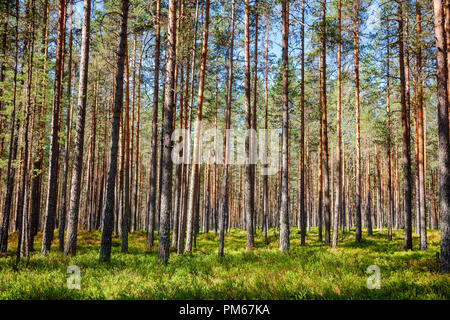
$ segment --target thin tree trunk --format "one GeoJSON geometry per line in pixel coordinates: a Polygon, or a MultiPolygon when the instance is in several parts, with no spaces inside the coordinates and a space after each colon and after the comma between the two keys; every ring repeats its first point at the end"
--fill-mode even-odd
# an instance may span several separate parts
{"type": "Polygon", "coordinates": [[[287,0],[283,0],[282,3],[282,76],[283,89],[282,100],[282,152],[281,175],[281,197],[280,220],[280,232],[279,247],[282,253],[289,251],[289,240],[289,196],[288,173],[288,159],[289,135],[288,131],[289,127],[289,104],[288,95],[289,91],[288,87],[289,83],[288,48],[289,22],[289,3],[287,0]]]}
{"type": "Polygon", "coordinates": [[[64,46],[65,8],[66,0],[59,0],[58,11],[57,41],[56,48],[56,61],[55,70],[54,91],[52,115],[51,143],[50,148],[47,198],[45,218],[41,253],[46,255],[50,249],[54,230],[58,197],[58,186],[59,164],[59,135],[60,127],[59,120],[60,116],[62,77],[63,54],[64,46]]]}
{"type": "Polygon", "coordinates": [[[342,208],[342,179],[341,174],[342,170],[341,159],[341,93],[341,27],[341,0],[338,0],[338,27],[337,60],[337,123],[336,128],[337,134],[336,167],[335,171],[336,177],[336,188],[335,211],[333,222],[333,236],[332,247],[336,249],[338,240],[339,218],[342,214],[341,210],[342,208]]]}
{"type": "Polygon", "coordinates": [[[359,9],[360,5],[359,0],[354,0],[353,6],[354,16],[354,30],[353,28],[354,36],[354,57],[355,79],[355,102],[356,124],[356,142],[357,154],[356,169],[355,192],[355,215],[356,225],[355,238],[356,242],[360,242],[362,234],[361,221],[361,158],[360,135],[360,108],[359,85],[359,9]]]}
{"type": "Polygon", "coordinates": [[[156,11],[155,34],[154,68],[153,105],[151,137],[151,149],[149,161],[150,168],[149,177],[149,198],[147,212],[147,250],[153,247],[155,223],[156,199],[156,186],[157,164],[158,127],[158,112],[159,90],[159,79],[160,57],[160,49],[161,7],[161,0],[156,0],[156,11]]]}

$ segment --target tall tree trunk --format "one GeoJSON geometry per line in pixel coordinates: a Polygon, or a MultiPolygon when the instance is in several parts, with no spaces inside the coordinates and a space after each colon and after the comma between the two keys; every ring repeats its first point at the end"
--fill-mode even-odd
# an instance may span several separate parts
{"type": "Polygon", "coordinates": [[[64,233],[66,221],[67,207],[67,192],[69,169],[69,157],[71,146],[72,118],[72,81],[72,61],[73,33],[72,31],[73,25],[72,21],[73,17],[73,0],[70,0],[70,12],[69,35],[69,47],[68,70],[68,83],[67,90],[68,96],[66,120],[66,139],[64,149],[65,154],[64,156],[63,179],[61,189],[61,203],[58,230],[58,251],[63,252],[64,250],[64,233]]]}
{"type": "MultiPolygon", "coordinates": [[[[266,134],[265,138],[266,142],[264,153],[264,155],[268,156],[268,147],[267,149],[268,137],[267,133],[268,127],[268,97],[269,99],[268,90],[268,64],[269,42],[270,18],[270,13],[269,9],[266,9],[266,33],[265,56],[265,126],[266,134]]],[[[264,173],[263,178],[263,216],[262,223],[263,235],[263,239],[266,244],[267,241],[268,222],[269,208],[268,175],[264,173]]],[[[263,168],[267,168],[266,163],[263,168]]],[[[303,88],[302,91],[303,94],[303,88]]]]}
{"type": "Polygon", "coordinates": [[[251,122],[251,106],[250,83],[250,36],[249,28],[250,24],[249,20],[250,12],[250,5],[248,0],[244,0],[245,9],[244,28],[244,72],[245,94],[245,127],[247,131],[245,138],[245,156],[246,160],[245,169],[245,204],[246,226],[246,249],[249,250],[254,247],[253,217],[254,213],[254,181],[252,167],[253,154],[252,143],[251,143],[253,136],[250,131],[252,127],[251,122]]]}
{"type": "Polygon", "coordinates": [[[448,73],[446,57],[446,41],[444,29],[444,17],[442,0],[433,0],[434,23],[436,43],[437,77],[438,119],[439,151],[439,178],[441,226],[441,272],[446,273],[450,273],[450,154],[449,131],[449,110],[449,102],[447,85],[448,77],[448,73]]]}
{"type": "Polygon", "coordinates": [[[65,16],[66,0],[59,0],[58,9],[57,44],[56,45],[56,60],[55,71],[54,90],[52,115],[51,143],[50,148],[47,198],[45,218],[41,252],[45,255],[50,251],[51,243],[53,239],[58,197],[59,156],[59,136],[60,126],[59,122],[61,102],[62,74],[63,59],[65,26],[65,16]]]}
{"type": "MultiPolygon", "coordinates": [[[[386,131],[387,165],[387,169],[388,173],[387,177],[388,199],[388,216],[389,222],[393,220],[395,210],[394,207],[394,196],[392,182],[392,176],[391,153],[391,121],[390,98],[390,32],[390,22],[388,18],[386,27],[387,31],[387,45],[386,68],[386,111],[387,115],[386,131]]],[[[388,235],[388,241],[390,241],[392,236],[392,231],[388,235]]]]}
{"type": "Polygon", "coordinates": [[[6,193],[5,193],[0,233],[0,253],[7,253],[8,239],[8,235],[10,223],[12,200],[14,188],[14,184],[16,169],[13,165],[13,161],[17,159],[18,139],[20,122],[18,118],[16,118],[16,113],[18,114],[20,110],[17,106],[17,83],[18,63],[19,41],[19,0],[16,0],[16,13],[15,35],[14,64],[13,87],[11,122],[10,136],[9,151],[7,169],[6,193]]]}
{"type": "Polygon", "coordinates": [[[158,127],[158,112],[159,90],[159,79],[160,57],[160,49],[161,7],[161,0],[156,0],[156,11],[155,34],[154,68],[153,105],[151,137],[151,149],[149,161],[150,168],[149,177],[149,196],[147,214],[147,250],[153,247],[155,223],[156,201],[156,186],[157,164],[158,127]]]}
{"type": "Polygon", "coordinates": [[[219,257],[224,257],[224,245],[225,219],[229,213],[228,200],[229,169],[228,162],[231,144],[228,138],[228,131],[230,127],[232,94],[233,74],[234,41],[235,13],[235,0],[232,0],[230,42],[230,51],[228,71],[227,98],[225,112],[224,140],[223,142],[224,146],[223,155],[224,153],[223,164],[223,172],[220,198],[219,217],[219,246],[218,253],[219,257]]]}
{"type": "Polygon", "coordinates": [[[329,159],[328,149],[327,116],[327,96],[326,81],[327,77],[326,72],[326,43],[327,39],[326,20],[326,0],[323,0],[322,13],[323,24],[322,37],[322,87],[321,85],[322,93],[322,142],[322,151],[323,173],[323,210],[325,229],[325,244],[330,244],[331,215],[330,204],[330,194],[329,159]]]}
{"type": "Polygon", "coordinates": [[[42,181],[43,175],[42,170],[44,158],[44,138],[46,122],[47,100],[47,86],[48,82],[46,77],[47,73],[48,55],[48,43],[49,29],[48,25],[49,9],[48,0],[45,0],[43,10],[42,48],[41,52],[44,58],[43,63],[43,67],[41,83],[42,87],[42,99],[40,112],[37,117],[37,121],[39,129],[38,138],[38,144],[33,163],[33,171],[31,191],[31,210],[30,214],[31,218],[30,225],[30,251],[33,251],[34,237],[37,234],[41,209],[42,191],[42,181]]]}
{"type": "Polygon", "coordinates": [[[420,250],[427,250],[427,237],[426,214],[426,209],[425,188],[426,184],[425,177],[424,155],[425,151],[424,136],[424,119],[423,98],[422,75],[422,60],[421,18],[421,4],[420,0],[416,0],[416,24],[417,46],[416,60],[417,68],[417,98],[416,104],[418,120],[418,140],[419,150],[418,154],[419,168],[418,166],[419,174],[419,185],[420,211],[420,250]]]}
{"type": "Polygon", "coordinates": [[[195,230],[194,230],[197,226],[198,220],[195,219],[196,193],[201,191],[195,189],[199,187],[200,175],[200,164],[201,160],[200,147],[200,142],[203,100],[205,80],[206,66],[208,43],[210,1],[206,0],[205,9],[205,16],[202,47],[201,54],[201,61],[197,102],[197,113],[194,131],[194,140],[193,161],[190,179],[187,218],[187,231],[185,249],[187,253],[192,253],[192,242],[195,230]]]}
{"type": "Polygon", "coordinates": [[[354,0],[353,6],[354,16],[354,30],[353,28],[354,36],[354,52],[355,86],[355,101],[356,123],[356,146],[357,150],[356,169],[355,192],[355,218],[356,225],[355,238],[356,242],[360,242],[362,234],[361,221],[361,158],[360,135],[360,108],[359,85],[359,12],[360,4],[359,0],[354,0]]]}
{"type": "Polygon", "coordinates": [[[282,3],[282,79],[283,86],[282,103],[282,152],[281,175],[281,197],[280,220],[280,231],[279,248],[283,253],[288,251],[290,243],[289,242],[289,196],[288,173],[288,165],[289,131],[289,112],[288,87],[289,83],[288,48],[289,22],[289,3],[287,0],[283,0],[282,3]]]}
{"type": "Polygon", "coordinates": [[[305,39],[304,41],[305,33],[304,27],[305,21],[305,0],[302,0],[302,7],[301,42],[301,95],[300,99],[301,107],[300,114],[301,112],[301,121],[300,144],[300,177],[299,200],[299,212],[301,240],[301,245],[305,245],[306,237],[306,233],[307,213],[305,199],[305,91],[305,39]]]}
{"type": "Polygon", "coordinates": [[[18,243],[16,255],[17,259],[16,262],[17,264],[22,256],[28,257],[29,230],[28,197],[30,184],[29,173],[30,170],[29,153],[30,148],[29,143],[29,131],[31,112],[31,91],[33,71],[34,45],[34,16],[35,14],[34,1],[28,0],[26,4],[26,30],[24,54],[24,63],[26,58],[27,73],[25,97],[25,116],[23,130],[23,150],[22,173],[21,179],[22,186],[18,200],[17,207],[17,223],[19,227],[18,238],[18,243]]]}
{"type": "Polygon", "coordinates": [[[71,189],[70,192],[70,198],[67,229],[66,242],[64,249],[65,255],[76,255],[77,232],[80,196],[81,190],[81,185],[83,162],[85,123],[87,95],[88,68],[89,64],[89,42],[90,22],[91,0],[84,0],[83,18],[82,37],[79,85],[78,90],[77,114],[75,136],[75,142],[71,189]]]}
{"type": "Polygon", "coordinates": [[[412,229],[411,216],[412,192],[411,188],[412,184],[411,177],[411,165],[409,119],[410,118],[409,111],[406,100],[405,75],[404,47],[403,40],[403,23],[402,0],[398,0],[398,15],[399,57],[400,81],[401,112],[402,122],[403,157],[404,187],[404,202],[405,206],[404,210],[405,218],[405,234],[404,249],[407,250],[412,249],[412,229]]]}
{"type": "Polygon", "coordinates": [[[129,0],[121,0],[121,10],[120,35],[119,46],[117,56],[114,104],[113,111],[113,117],[111,133],[111,138],[110,161],[106,191],[106,200],[104,212],[104,216],[102,238],[99,258],[103,261],[110,261],[112,240],[112,234],[114,223],[115,197],[115,189],[117,168],[118,150],[120,123],[120,119],[122,111],[123,97],[124,65],[126,54],[127,27],[129,6],[129,0]]]}
{"type": "Polygon", "coordinates": [[[164,98],[162,138],[163,137],[162,157],[161,168],[162,166],[161,181],[160,220],[158,254],[158,258],[167,264],[169,258],[170,236],[170,213],[172,209],[172,161],[171,157],[172,149],[172,144],[171,137],[173,129],[173,115],[175,108],[174,92],[175,88],[176,46],[176,16],[177,8],[175,0],[169,0],[168,36],[167,39],[166,55],[167,59],[165,71],[165,94],[164,98]]]}
{"type": "Polygon", "coordinates": [[[341,210],[342,208],[342,179],[341,174],[342,170],[341,159],[341,93],[341,22],[341,0],[338,0],[338,27],[337,60],[337,122],[336,129],[337,133],[336,164],[335,175],[336,173],[336,190],[335,209],[335,213],[333,217],[333,236],[332,247],[335,248],[337,247],[338,236],[339,222],[339,218],[342,214],[341,210]]]}
{"type": "Polygon", "coordinates": [[[323,141],[322,137],[323,133],[322,126],[323,126],[322,115],[322,110],[323,106],[322,99],[322,89],[321,91],[322,83],[322,61],[320,56],[319,59],[319,82],[318,86],[319,104],[319,113],[320,117],[319,124],[319,136],[317,157],[318,163],[318,183],[317,187],[318,191],[317,212],[318,228],[318,241],[322,242],[323,238],[323,160],[322,162],[323,154],[323,141]]]}

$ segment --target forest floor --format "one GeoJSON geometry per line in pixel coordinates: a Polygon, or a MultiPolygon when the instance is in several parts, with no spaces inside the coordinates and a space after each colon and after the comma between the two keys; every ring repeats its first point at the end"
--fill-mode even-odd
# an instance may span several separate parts
{"type": "Polygon", "coordinates": [[[164,266],[157,260],[157,243],[151,252],[145,252],[146,234],[142,231],[131,233],[129,237],[129,254],[121,254],[121,239],[113,238],[112,259],[110,263],[99,262],[98,257],[101,233],[81,231],[78,238],[78,254],[74,257],[67,257],[56,251],[57,244],[53,244],[52,251],[46,258],[40,254],[41,233],[35,239],[35,250],[28,259],[20,262],[18,269],[14,268],[15,261],[16,233],[11,234],[8,253],[0,258],[0,299],[446,299],[450,299],[450,275],[440,274],[436,254],[439,249],[439,231],[428,231],[428,251],[418,251],[418,236],[414,235],[414,251],[403,252],[403,231],[395,231],[391,242],[387,243],[387,229],[383,232],[375,231],[373,236],[368,237],[364,229],[362,242],[357,244],[354,240],[354,231],[339,234],[340,239],[338,249],[334,250],[317,241],[317,230],[313,228],[308,234],[306,246],[301,247],[297,228],[292,228],[289,254],[282,254],[278,248],[278,240],[274,238],[270,229],[267,245],[263,242],[260,230],[255,239],[256,250],[245,252],[246,231],[233,229],[225,238],[225,256],[221,262],[217,254],[218,240],[211,231],[207,234],[200,234],[197,239],[197,247],[192,255],[179,255],[172,251],[168,265],[164,266]],[[66,272],[69,265],[77,265],[81,271],[81,289],[68,289],[67,284],[70,275],[66,272]],[[367,268],[373,264],[380,268],[381,288],[369,290],[367,286],[368,277],[367,268]]]}

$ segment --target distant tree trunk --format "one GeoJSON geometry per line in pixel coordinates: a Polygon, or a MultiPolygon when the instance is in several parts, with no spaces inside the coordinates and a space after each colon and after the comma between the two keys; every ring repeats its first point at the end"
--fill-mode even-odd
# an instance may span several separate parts
{"type": "Polygon", "coordinates": [[[449,131],[449,110],[449,102],[447,85],[448,77],[448,72],[446,60],[446,41],[444,27],[444,17],[442,0],[433,0],[434,24],[436,43],[437,77],[438,119],[439,151],[439,167],[440,199],[441,229],[441,272],[446,273],[450,273],[450,154],[449,131]]]}
{"type": "Polygon", "coordinates": [[[230,127],[232,94],[233,74],[234,39],[235,15],[235,0],[232,0],[231,24],[230,39],[230,50],[228,71],[227,98],[225,112],[224,140],[223,142],[224,146],[223,155],[224,153],[223,164],[223,172],[220,198],[219,217],[219,248],[218,253],[219,257],[224,257],[224,237],[226,218],[229,213],[228,200],[229,171],[228,162],[231,144],[227,136],[227,131],[230,127]]]}
{"type": "Polygon", "coordinates": [[[120,123],[120,119],[122,111],[123,97],[124,66],[126,55],[127,26],[129,6],[129,0],[121,0],[121,12],[120,35],[119,46],[117,56],[116,78],[115,83],[115,90],[111,136],[110,162],[106,192],[106,200],[104,212],[104,216],[102,238],[99,258],[103,261],[110,261],[112,238],[112,234],[114,223],[115,197],[115,189],[117,168],[118,150],[120,123]]]}
{"type": "Polygon", "coordinates": [[[288,46],[289,24],[289,2],[286,0],[282,0],[282,78],[283,85],[282,104],[282,152],[281,175],[281,197],[280,220],[280,232],[279,247],[282,253],[289,251],[289,241],[289,204],[288,165],[289,131],[289,104],[288,95],[289,91],[288,84],[289,86],[288,46]]]}
{"type": "Polygon", "coordinates": [[[175,84],[176,50],[175,46],[176,42],[176,16],[177,8],[175,0],[169,0],[168,34],[166,52],[167,60],[165,73],[165,92],[163,114],[164,121],[163,122],[162,135],[163,139],[162,158],[161,166],[162,168],[160,211],[160,222],[159,235],[158,258],[167,264],[169,258],[170,236],[170,213],[172,209],[172,158],[171,160],[172,144],[171,137],[173,129],[173,115],[175,108],[174,92],[175,88],[175,84]]]}
{"type": "Polygon", "coordinates": [[[160,33],[161,23],[160,18],[161,12],[161,0],[157,0],[156,5],[155,39],[154,60],[155,67],[154,72],[153,95],[153,105],[151,137],[151,149],[149,163],[150,167],[149,178],[149,195],[147,215],[147,250],[153,247],[155,223],[156,199],[156,186],[157,164],[158,127],[158,111],[159,89],[159,79],[160,57],[160,33]]]}
{"type": "Polygon", "coordinates": [[[356,142],[357,154],[356,169],[355,192],[355,219],[356,225],[355,238],[356,242],[360,242],[362,234],[361,221],[361,158],[360,135],[360,114],[359,81],[359,12],[360,4],[359,0],[354,0],[353,6],[354,16],[354,30],[353,28],[354,36],[354,57],[355,79],[355,101],[356,123],[356,142]]]}
{"type": "Polygon", "coordinates": [[[195,230],[194,230],[197,226],[198,221],[195,217],[196,196],[199,196],[200,190],[195,190],[198,188],[200,179],[200,164],[201,160],[200,147],[200,142],[202,114],[203,100],[207,57],[208,43],[209,19],[210,1],[206,0],[205,9],[205,16],[201,57],[201,61],[198,92],[197,101],[197,114],[194,132],[194,140],[193,161],[190,180],[187,219],[187,231],[185,249],[186,253],[191,253],[192,249],[192,242],[195,230]]]}
{"type": "Polygon", "coordinates": [[[65,8],[66,0],[59,0],[58,11],[57,41],[56,48],[56,61],[55,70],[54,91],[52,117],[51,143],[50,148],[47,198],[45,218],[41,253],[46,255],[50,249],[54,230],[58,197],[59,154],[59,133],[60,127],[59,120],[60,116],[62,77],[63,54],[64,46],[65,8]]]}

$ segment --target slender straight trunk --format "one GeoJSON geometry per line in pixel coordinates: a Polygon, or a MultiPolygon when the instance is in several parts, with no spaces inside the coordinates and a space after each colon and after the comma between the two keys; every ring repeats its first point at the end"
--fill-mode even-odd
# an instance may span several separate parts
{"type": "Polygon", "coordinates": [[[257,213],[258,203],[257,205],[258,195],[257,181],[256,170],[257,169],[256,162],[256,156],[257,144],[256,140],[257,118],[257,103],[258,93],[257,89],[258,77],[258,23],[259,17],[258,0],[255,0],[254,9],[255,14],[254,18],[255,22],[255,28],[254,51],[254,67],[253,90],[253,108],[251,114],[251,128],[256,131],[252,131],[252,135],[250,136],[251,154],[251,159],[252,179],[252,188],[251,192],[254,194],[253,215],[252,224],[252,228],[254,235],[256,235],[257,227],[257,213]]]}
{"type": "Polygon", "coordinates": [[[195,217],[196,195],[199,196],[200,190],[195,190],[198,188],[200,180],[200,163],[201,159],[200,148],[200,140],[202,115],[203,99],[205,80],[206,66],[208,43],[209,19],[210,1],[206,0],[205,9],[205,16],[202,47],[201,54],[201,60],[199,82],[197,101],[197,113],[194,134],[194,140],[193,161],[190,179],[188,204],[187,219],[187,231],[185,249],[187,253],[192,253],[192,242],[195,230],[194,230],[197,226],[198,221],[195,217]]]}
{"type": "Polygon", "coordinates": [[[161,170],[161,188],[159,238],[158,251],[158,258],[166,264],[169,258],[170,236],[170,213],[172,209],[172,161],[171,156],[173,144],[171,138],[173,127],[173,115],[175,108],[174,92],[175,88],[176,48],[176,20],[177,6],[175,0],[169,0],[168,36],[167,39],[166,55],[167,59],[165,71],[165,95],[164,97],[162,138],[163,138],[161,170]]]}
{"type": "Polygon", "coordinates": [[[280,232],[279,247],[282,253],[289,251],[289,241],[289,202],[288,167],[289,129],[289,102],[288,95],[289,91],[288,84],[289,86],[288,46],[289,24],[289,3],[287,0],[283,0],[282,3],[282,76],[283,89],[282,100],[282,152],[281,175],[281,197],[280,220],[280,232]]]}
{"type": "Polygon", "coordinates": [[[326,21],[326,0],[323,0],[322,12],[323,16],[322,45],[322,116],[322,151],[323,173],[323,210],[325,230],[325,244],[330,244],[331,222],[330,194],[329,159],[328,149],[327,116],[327,98],[326,81],[327,77],[326,72],[326,42],[327,38],[326,21]]]}
{"type": "MultiPolygon", "coordinates": [[[[322,140],[323,130],[322,131],[323,122],[321,118],[319,121],[319,127],[318,156],[317,154],[318,160],[318,186],[317,184],[318,192],[317,212],[318,228],[318,241],[322,242],[323,238],[323,178],[323,160],[322,162],[323,154],[323,138],[322,140]]],[[[322,110],[323,106],[322,99],[322,92],[321,88],[322,84],[322,61],[320,56],[319,59],[319,82],[318,86],[319,90],[319,113],[322,118],[322,110]]]]}
{"type": "MultiPolygon", "coordinates": [[[[380,225],[382,231],[384,213],[382,204],[383,202],[382,198],[382,194],[381,177],[382,177],[380,167],[381,165],[379,159],[379,155],[377,151],[376,152],[376,181],[377,185],[376,188],[377,202],[376,204],[377,208],[376,212],[378,217],[380,217],[380,221],[381,221],[380,225]]],[[[389,242],[392,239],[388,239],[389,242]]]]}
{"type": "Polygon", "coordinates": [[[448,73],[446,57],[446,41],[444,27],[444,17],[442,0],[433,0],[434,23],[436,43],[437,74],[438,119],[439,153],[440,212],[441,216],[441,272],[446,273],[450,273],[450,154],[449,131],[449,110],[449,102],[447,85],[448,77],[448,73]]]}
{"type": "Polygon", "coordinates": [[[357,154],[356,169],[355,192],[355,215],[356,225],[355,238],[356,242],[360,242],[362,234],[361,221],[361,158],[360,135],[360,108],[359,85],[359,10],[360,4],[359,0],[354,0],[353,6],[354,16],[354,30],[353,28],[354,36],[354,61],[355,83],[355,95],[356,131],[356,142],[357,154]]]}
{"type": "Polygon", "coordinates": [[[67,192],[69,168],[69,157],[71,144],[72,122],[72,112],[73,108],[72,99],[72,60],[73,34],[72,30],[73,26],[72,20],[73,16],[73,0],[70,0],[70,11],[69,34],[69,42],[68,75],[67,96],[68,94],[66,113],[66,139],[64,149],[64,156],[63,179],[61,189],[61,201],[58,231],[58,251],[63,252],[64,250],[64,233],[66,221],[67,209],[67,192]]]}
{"type": "Polygon", "coordinates": [[[44,0],[43,10],[42,49],[41,53],[44,57],[42,74],[41,79],[42,91],[42,99],[40,111],[37,117],[37,124],[39,128],[38,139],[38,144],[33,163],[33,170],[31,192],[31,202],[30,206],[31,211],[30,216],[31,216],[30,227],[30,251],[33,251],[34,237],[37,233],[39,225],[39,221],[41,209],[42,189],[42,171],[44,155],[43,145],[44,147],[44,134],[46,123],[45,123],[47,107],[47,80],[48,48],[48,38],[49,32],[48,23],[49,9],[48,0],[44,0]]]}
{"type": "Polygon", "coordinates": [[[130,228],[131,207],[130,206],[130,136],[130,121],[129,117],[130,111],[130,103],[129,99],[130,95],[129,88],[129,54],[128,45],[126,41],[125,74],[125,92],[124,125],[123,146],[124,158],[123,156],[124,164],[124,175],[123,177],[124,181],[123,202],[122,215],[123,213],[122,222],[122,242],[121,253],[128,253],[128,235],[130,228]]]}
{"type": "MultiPolygon", "coordinates": [[[[141,212],[140,208],[139,195],[141,191],[141,181],[143,180],[140,175],[141,174],[140,167],[140,124],[141,120],[140,116],[141,110],[141,92],[140,88],[141,82],[141,70],[142,66],[143,46],[143,41],[141,35],[140,42],[140,49],[138,67],[137,85],[136,101],[137,109],[136,132],[136,142],[135,165],[135,179],[134,177],[136,187],[134,195],[134,211],[139,223],[139,213],[141,212]]],[[[140,225],[138,229],[140,231],[140,225]]]]}
{"type": "Polygon", "coordinates": [[[33,71],[34,45],[34,16],[35,12],[34,5],[34,1],[28,0],[26,4],[26,17],[27,21],[25,46],[24,51],[24,63],[26,58],[27,72],[25,98],[25,116],[23,130],[23,149],[22,174],[21,178],[22,182],[22,186],[17,205],[17,224],[19,228],[18,237],[18,244],[16,254],[16,265],[22,256],[28,257],[29,230],[28,197],[30,184],[29,170],[30,166],[29,157],[29,152],[30,148],[29,143],[29,131],[31,111],[31,91],[33,71]]]}
{"type": "Polygon", "coordinates": [[[153,247],[155,223],[156,201],[156,186],[157,164],[158,127],[158,112],[159,90],[159,79],[160,57],[160,46],[161,10],[161,0],[156,0],[155,42],[154,57],[154,64],[153,101],[153,105],[151,137],[151,149],[149,161],[150,170],[149,175],[149,196],[147,212],[147,250],[153,247]]]}
{"type": "Polygon", "coordinates": [[[405,225],[405,230],[404,249],[407,250],[412,249],[412,229],[411,216],[412,192],[411,188],[412,184],[411,177],[411,165],[409,119],[410,118],[409,111],[406,100],[405,75],[404,47],[403,40],[403,23],[402,0],[398,0],[398,15],[399,57],[400,81],[401,112],[402,124],[403,155],[404,191],[404,203],[405,225]]]}
{"type": "Polygon", "coordinates": [[[421,19],[421,4],[420,0],[416,0],[416,25],[417,47],[416,58],[417,80],[416,87],[417,85],[417,91],[416,104],[418,120],[418,138],[419,152],[418,156],[419,164],[419,187],[420,209],[420,250],[427,250],[427,237],[426,214],[426,209],[425,188],[426,184],[425,175],[425,154],[424,127],[424,118],[423,97],[422,74],[422,58],[421,19]]]}
{"type": "Polygon", "coordinates": [[[224,140],[223,141],[224,149],[222,185],[221,189],[219,213],[219,245],[218,254],[221,259],[224,255],[224,243],[225,221],[228,214],[229,214],[228,199],[229,171],[228,162],[231,144],[228,135],[228,131],[230,127],[232,94],[233,74],[234,39],[235,15],[235,0],[232,0],[231,17],[230,46],[229,57],[227,93],[226,97],[227,97],[225,112],[224,140]]]}
{"type": "Polygon", "coordinates": [[[300,177],[299,200],[299,213],[301,241],[301,245],[305,245],[306,237],[307,212],[306,208],[305,197],[305,91],[305,43],[304,39],[305,35],[304,27],[305,21],[305,0],[302,0],[302,8],[301,41],[301,84],[300,82],[301,90],[301,98],[300,96],[301,109],[300,111],[301,115],[300,147],[300,177]]]}
{"type": "Polygon", "coordinates": [[[59,124],[61,100],[62,74],[64,39],[65,16],[66,0],[59,0],[58,9],[58,17],[56,49],[55,79],[54,82],[54,92],[52,114],[52,120],[51,139],[49,161],[47,198],[45,218],[41,253],[46,255],[50,249],[54,230],[58,197],[58,186],[59,164],[59,138],[60,124],[59,124]]]}
{"type": "Polygon", "coordinates": [[[249,250],[254,247],[253,217],[254,213],[254,181],[252,167],[253,153],[252,144],[253,136],[250,131],[252,127],[251,122],[251,106],[250,83],[250,36],[249,28],[250,24],[249,20],[250,12],[250,7],[249,0],[245,0],[244,3],[245,8],[244,29],[244,72],[245,94],[245,127],[247,131],[245,138],[245,154],[246,162],[245,166],[246,170],[245,181],[245,204],[246,226],[246,232],[247,236],[246,243],[246,249],[249,250]]]}
{"type": "Polygon", "coordinates": [[[8,235],[10,223],[12,200],[14,188],[14,184],[16,169],[13,165],[13,161],[15,161],[17,157],[18,141],[19,128],[20,122],[16,117],[16,111],[17,113],[21,110],[17,108],[17,103],[16,99],[17,91],[18,56],[19,40],[19,0],[16,0],[16,13],[15,35],[14,64],[13,89],[11,121],[9,151],[7,169],[6,191],[4,201],[0,233],[0,253],[7,253],[8,239],[8,235]]]}
{"type": "MultiPolygon", "coordinates": [[[[174,221],[172,225],[173,234],[172,239],[172,247],[177,249],[178,241],[178,234],[179,226],[182,216],[181,209],[182,191],[183,185],[182,170],[183,164],[177,163],[175,171],[175,191],[174,200],[175,204],[173,208],[173,217],[174,221]]],[[[185,109],[184,102],[184,62],[180,68],[180,77],[181,81],[180,88],[181,97],[180,95],[179,120],[179,129],[183,129],[184,107],[185,109]]],[[[183,151],[184,150],[180,150],[179,155],[180,158],[184,158],[183,151]]],[[[178,143],[182,142],[183,137],[179,137],[178,143]]]]}
{"type": "MultiPolygon", "coordinates": [[[[270,20],[270,12],[268,8],[266,14],[266,33],[265,56],[265,123],[266,137],[265,135],[266,143],[264,153],[265,156],[268,156],[267,140],[268,140],[267,132],[268,128],[268,62],[269,42],[270,20]]],[[[264,243],[267,243],[268,220],[269,210],[268,174],[263,174],[263,216],[262,220],[263,238],[264,243]]],[[[263,168],[267,168],[266,163],[263,168]]],[[[302,91],[303,94],[303,88],[302,91]]]]}
{"type": "Polygon", "coordinates": [[[370,169],[370,154],[368,155],[367,164],[367,213],[367,232],[368,236],[374,235],[373,234],[372,220],[371,205],[372,201],[371,194],[371,188],[370,169]]]}
{"type": "MultiPolygon", "coordinates": [[[[386,67],[386,115],[387,119],[386,128],[387,164],[387,169],[388,173],[387,177],[388,199],[388,217],[389,221],[392,221],[394,216],[394,197],[392,181],[392,175],[391,152],[391,121],[390,98],[390,36],[389,32],[390,28],[390,23],[388,19],[386,28],[387,30],[387,44],[386,67]]],[[[392,237],[392,231],[388,235],[388,241],[390,241],[392,237]]]]}
{"type": "Polygon", "coordinates": [[[84,2],[82,36],[80,70],[78,93],[77,112],[73,166],[71,182],[70,198],[67,229],[66,242],[64,249],[65,255],[76,255],[76,250],[79,205],[80,199],[83,162],[85,124],[87,95],[88,66],[89,64],[89,42],[90,22],[91,0],[84,0],[84,2]]]}
{"type": "Polygon", "coordinates": [[[113,118],[111,130],[111,138],[110,161],[106,191],[106,201],[104,210],[104,214],[102,238],[99,258],[103,261],[110,261],[112,240],[112,234],[114,223],[115,199],[115,191],[117,168],[118,150],[120,123],[120,119],[122,111],[123,97],[124,66],[126,55],[126,48],[127,28],[129,5],[129,0],[122,0],[121,5],[121,10],[120,35],[119,46],[117,56],[114,103],[113,110],[113,118]]]}
{"type": "Polygon", "coordinates": [[[338,0],[338,32],[337,55],[337,122],[336,129],[337,133],[336,166],[335,172],[336,176],[336,190],[335,209],[335,213],[333,221],[333,236],[332,247],[337,248],[339,222],[339,218],[342,214],[342,179],[341,174],[342,170],[341,157],[341,139],[342,141],[341,134],[341,19],[341,0],[338,0]]]}

